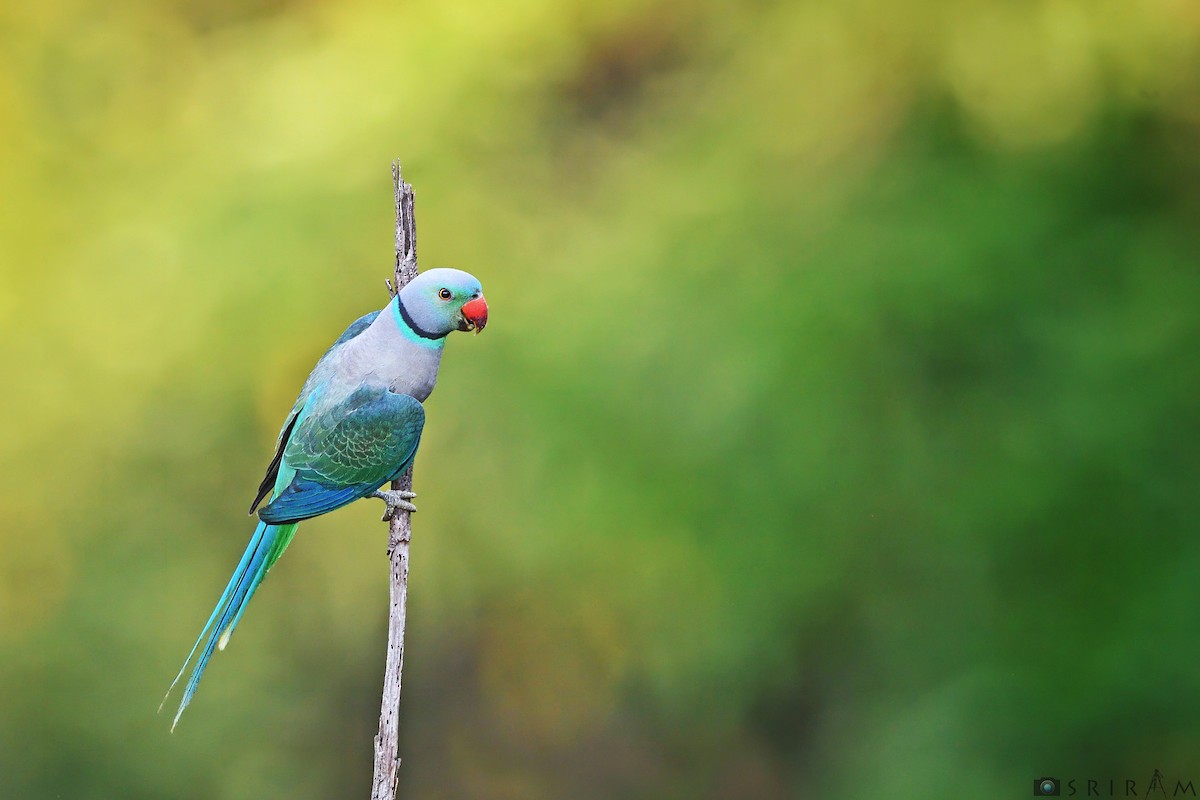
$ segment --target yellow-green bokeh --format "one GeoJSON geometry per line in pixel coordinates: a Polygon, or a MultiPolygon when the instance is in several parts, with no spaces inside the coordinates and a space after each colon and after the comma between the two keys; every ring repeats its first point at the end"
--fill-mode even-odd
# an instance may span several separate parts
{"type": "Polygon", "coordinates": [[[362,503],[303,526],[173,735],[156,707],[252,531],[245,514],[282,418],[312,363],[349,321],[383,304],[392,257],[391,158],[416,188],[420,264],[466,268],[483,280],[493,315],[485,335],[451,340],[419,456],[402,727],[402,794],[418,798],[943,798],[1025,796],[1036,777],[1200,779],[1200,541],[1200,358],[1200,12],[1188,0],[1015,2],[397,2],[50,2],[0,7],[0,419],[0,798],[365,798],[385,644],[386,571],[379,503],[362,503]]]}

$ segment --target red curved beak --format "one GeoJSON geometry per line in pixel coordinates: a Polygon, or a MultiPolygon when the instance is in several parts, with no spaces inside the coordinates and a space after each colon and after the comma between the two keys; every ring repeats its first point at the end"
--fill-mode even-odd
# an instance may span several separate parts
{"type": "Polygon", "coordinates": [[[488,307],[484,297],[482,295],[469,301],[463,305],[461,310],[463,316],[472,327],[476,334],[484,329],[487,323],[488,315],[488,307]]]}

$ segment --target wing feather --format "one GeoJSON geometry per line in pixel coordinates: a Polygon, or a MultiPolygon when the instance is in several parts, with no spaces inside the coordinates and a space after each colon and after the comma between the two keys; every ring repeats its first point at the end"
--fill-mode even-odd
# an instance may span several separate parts
{"type": "Polygon", "coordinates": [[[406,469],[415,455],[424,421],[424,412],[420,402],[408,395],[396,394],[381,386],[363,386],[333,406],[309,417],[297,426],[283,452],[280,468],[295,472],[291,482],[259,511],[260,518],[273,525],[292,522],[326,513],[371,493],[406,469]]]}

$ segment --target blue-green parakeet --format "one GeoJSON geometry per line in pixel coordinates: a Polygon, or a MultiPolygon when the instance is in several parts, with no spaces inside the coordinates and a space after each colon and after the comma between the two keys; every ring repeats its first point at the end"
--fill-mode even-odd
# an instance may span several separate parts
{"type": "Polygon", "coordinates": [[[387,307],[358,319],[337,339],[312,370],[282,428],[275,452],[249,511],[258,507],[259,524],[232,576],[172,686],[177,683],[203,642],[172,725],[172,730],[192,698],[214,649],[223,650],[259,584],[289,544],[300,521],[329,512],[360,498],[377,497],[386,501],[385,520],[401,508],[414,512],[413,493],[381,490],[383,485],[403,474],[413,462],[424,423],[423,402],[434,388],[446,338],[454,330],[479,332],[486,326],[488,310],[479,281],[468,273],[452,269],[433,269],[422,273],[401,289],[387,307]]]}

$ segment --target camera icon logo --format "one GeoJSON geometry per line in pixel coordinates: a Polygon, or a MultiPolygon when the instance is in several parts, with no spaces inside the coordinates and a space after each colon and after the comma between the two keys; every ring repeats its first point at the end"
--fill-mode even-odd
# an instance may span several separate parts
{"type": "Polygon", "coordinates": [[[1049,777],[1042,777],[1034,781],[1033,786],[1033,796],[1037,797],[1052,796],[1061,796],[1060,779],[1049,777]]]}

